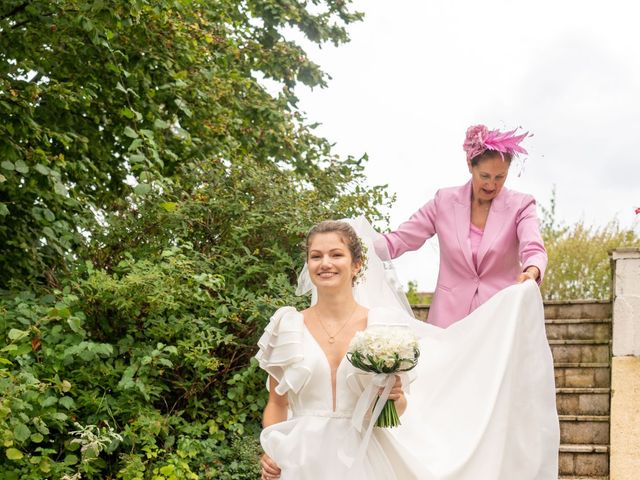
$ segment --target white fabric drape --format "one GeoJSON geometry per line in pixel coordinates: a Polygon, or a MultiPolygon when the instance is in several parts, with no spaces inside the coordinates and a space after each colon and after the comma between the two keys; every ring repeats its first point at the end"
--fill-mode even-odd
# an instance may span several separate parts
{"type": "Polygon", "coordinates": [[[421,356],[408,399],[408,409],[401,418],[402,426],[393,431],[395,438],[427,467],[427,478],[442,480],[549,480],[558,478],[559,423],[556,408],[553,362],[544,327],[543,305],[537,285],[532,280],[501,291],[467,317],[446,329],[426,325],[421,328],[421,356]]]}

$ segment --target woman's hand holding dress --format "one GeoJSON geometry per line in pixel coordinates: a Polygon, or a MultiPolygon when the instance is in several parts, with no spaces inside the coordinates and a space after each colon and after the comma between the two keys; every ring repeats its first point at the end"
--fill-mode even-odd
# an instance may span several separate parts
{"type": "Polygon", "coordinates": [[[521,283],[525,281],[530,279],[536,282],[540,276],[540,270],[534,266],[530,266],[523,272],[518,275],[516,283],[521,283]]]}

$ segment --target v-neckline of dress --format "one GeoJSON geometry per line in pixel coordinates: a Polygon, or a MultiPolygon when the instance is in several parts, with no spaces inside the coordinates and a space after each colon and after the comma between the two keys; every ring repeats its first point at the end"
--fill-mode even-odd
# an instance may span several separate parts
{"type": "MultiPolygon", "coordinates": [[[[305,330],[311,338],[312,341],[319,350],[324,359],[324,363],[328,368],[330,375],[330,384],[332,396],[331,398],[332,402],[332,410],[335,414],[337,410],[337,379],[338,373],[344,362],[347,358],[348,349],[342,357],[335,370],[335,378],[334,376],[334,372],[329,358],[319,342],[308,327],[304,319],[304,315],[302,312],[298,312],[302,318],[302,322],[305,330]]],[[[359,331],[363,331],[367,329],[369,325],[369,316],[372,309],[368,309],[367,314],[367,322],[364,329],[359,331]]]]}

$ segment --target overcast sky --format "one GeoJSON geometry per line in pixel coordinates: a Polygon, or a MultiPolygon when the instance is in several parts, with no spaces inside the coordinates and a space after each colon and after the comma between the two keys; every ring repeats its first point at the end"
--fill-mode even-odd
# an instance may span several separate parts
{"type": "MultiPolygon", "coordinates": [[[[584,219],[587,224],[602,225],[615,218],[625,227],[639,228],[634,208],[640,206],[640,29],[637,25],[640,11],[637,1],[543,0],[535,1],[371,0],[354,3],[366,16],[364,22],[350,26],[351,42],[337,48],[325,46],[321,50],[304,44],[311,58],[333,77],[327,89],[299,89],[300,106],[311,120],[323,123],[317,132],[336,143],[335,152],[357,156],[368,152],[370,159],[367,170],[370,185],[386,183],[398,199],[390,211],[391,227],[396,227],[443,187],[464,184],[470,178],[461,146],[467,126],[483,122],[490,128],[514,128],[520,126],[534,134],[524,146],[530,151],[520,178],[513,168],[506,186],[535,195],[539,204],[547,206],[553,185],[557,188],[557,216],[568,224],[584,219]]],[[[437,241],[431,240],[420,251],[406,254],[395,262],[402,281],[417,280],[421,290],[433,290],[438,269],[437,241]]]]}

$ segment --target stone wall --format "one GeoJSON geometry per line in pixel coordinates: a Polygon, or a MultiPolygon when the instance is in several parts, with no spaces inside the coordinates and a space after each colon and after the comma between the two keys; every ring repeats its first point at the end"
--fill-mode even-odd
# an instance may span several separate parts
{"type": "Polygon", "coordinates": [[[610,252],[613,265],[613,318],[611,427],[610,480],[635,480],[640,478],[640,248],[620,249],[610,252]]]}

